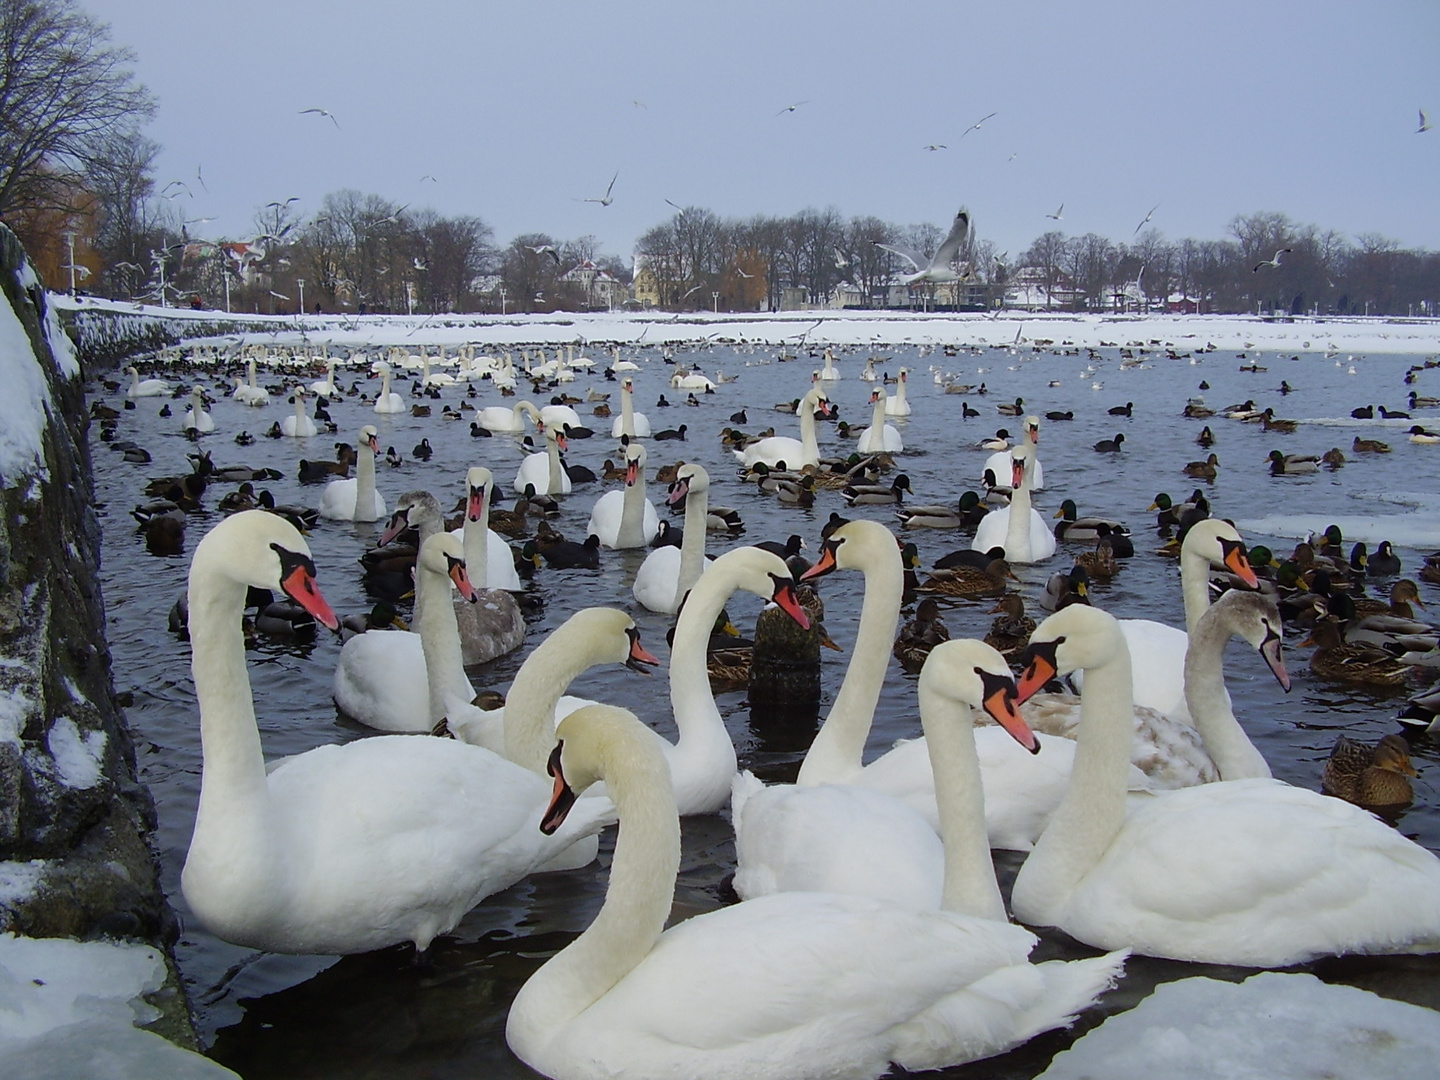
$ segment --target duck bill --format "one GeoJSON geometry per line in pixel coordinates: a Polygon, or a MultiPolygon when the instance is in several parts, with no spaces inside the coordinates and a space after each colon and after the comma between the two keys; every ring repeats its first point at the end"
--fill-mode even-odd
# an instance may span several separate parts
{"type": "Polygon", "coordinates": [[[1038,753],[1041,748],[1038,739],[1019,714],[1016,701],[1016,686],[1010,678],[981,670],[980,674],[984,688],[982,707],[1011,737],[1032,754],[1038,753]]]}
{"type": "Polygon", "coordinates": [[[473,522],[479,522],[483,517],[485,510],[485,487],[471,487],[467,507],[467,518],[473,522]]]}
{"type": "Polygon", "coordinates": [[[800,581],[804,582],[816,579],[832,572],[838,568],[838,564],[836,560],[836,546],[828,541],[821,547],[821,553],[815,564],[801,575],[800,581]]]}
{"type": "Polygon", "coordinates": [[[576,800],[576,795],[564,778],[561,757],[563,741],[553,749],[547,764],[547,772],[555,779],[551,800],[539,824],[540,831],[546,835],[553,835],[563,823],[576,800]]]}
{"type": "Polygon", "coordinates": [[[809,630],[811,625],[810,619],[799,601],[793,581],[771,574],[775,587],[771,599],[804,630],[809,630]]]}
{"type": "MultiPolygon", "coordinates": [[[[283,575],[280,582],[282,591],[325,627],[337,632],[341,623],[333,610],[321,593],[315,581],[313,563],[302,556],[292,556],[297,560],[291,565],[283,566],[283,575]]],[[[285,551],[283,555],[294,555],[285,551]]]]}
{"type": "Polygon", "coordinates": [[[469,579],[463,559],[457,559],[451,556],[447,556],[449,566],[448,575],[455,584],[460,593],[468,602],[473,603],[478,600],[478,594],[469,579]]]}
{"type": "Polygon", "coordinates": [[[671,506],[675,506],[681,501],[687,498],[689,487],[689,477],[677,480],[670,490],[667,496],[667,504],[671,506]]]}
{"type": "Polygon", "coordinates": [[[1291,688],[1291,680],[1283,660],[1281,637],[1268,629],[1266,638],[1262,643],[1259,650],[1265,660],[1276,680],[1287,694],[1291,688]]]}
{"type": "Polygon", "coordinates": [[[632,626],[626,631],[630,641],[630,647],[624,666],[647,676],[651,673],[644,665],[656,666],[660,663],[659,659],[644,648],[640,641],[638,629],[632,626]]]}

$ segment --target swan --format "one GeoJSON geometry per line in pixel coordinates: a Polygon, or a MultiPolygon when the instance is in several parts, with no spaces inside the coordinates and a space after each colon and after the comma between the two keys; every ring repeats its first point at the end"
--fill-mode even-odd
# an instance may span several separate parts
{"type": "Polygon", "coordinates": [[[194,386],[191,393],[191,403],[184,415],[182,429],[186,431],[194,431],[200,434],[209,433],[215,431],[215,422],[212,416],[205,411],[202,394],[199,386],[194,386]]]}
{"type": "Polygon", "coordinates": [[[835,364],[835,360],[832,349],[828,347],[824,351],[824,366],[820,374],[820,378],[825,381],[832,382],[840,379],[841,373],[835,364]]]}
{"type": "Polygon", "coordinates": [[[806,465],[819,466],[819,454],[815,430],[815,413],[818,409],[825,416],[830,416],[830,407],[824,391],[818,386],[813,386],[800,401],[796,408],[802,437],[798,440],[789,437],[773,436],[759,440],[733,453],[747,469],[759,462],[773,468],[783,464],[796,470],[806,465]]]}
{"type": "Polygon", "coordinates": [[[240,619],[248,586],[284,591],[332,630],[339,622],[314,583],[314,566],[302,535],[284,519],[261,510],[239,512],[216,525],[195,549],[189,577],[189,626],[194,684],[200,713],[203,762],[198,809],[180,884],[188,906],[210,933],[236,945],[270,952],[336,954],[364,952],[408,941],[421,951],[485,897],[519,880],[614,818],[605,800],[590,800],[573,827],[547,836],[538,829],[550,788],[541,778],[476,746],[430,738],[378,737],[322,747],[284,759],[267,774],[246,666],[240,619]]]}
{"type": "Polygon", "coordinates": [[[509,546],[501,536],[488,528],[490,500],[493,492],[493,476],[488,468],[472,467],[466,471],[466,512],[460,532],[464,548],[467,573],[480,598],[476,603],[467,603],[462,596],[455,599],[454,604],[464,664],[484,663],[513,651],[523,643],[526,625],[515,598],[507,590],[521,591],[522,587],[509,546]]]}
{"type": "Polygon", "coordinates": [[[888,398],[885,403],[885,412],[887,416],[900,417],[907,417],[911,415],[912,410],[906,396],[908,380],[908,369],[903,367],[899,369],[896,395],[892,398],[888,398]]]}
{"type": "MultiPolygon", "coordinates": [[[[1191,526],[1181,547],[1180,572],[1186,617],[1187,632],[1149,619],[1119,619],[1131,655],[1135,684],[1133,688],[1134,704],[1146,706],[1174,719],[1191,723],[1191,716],[1184,696],[1184,666],[1189,634],[1209,605],[1209,567],[1233,572],[1247,587],[1256,588],[1259,583],[1246,555],[1239,532],[1228,521],[1209,517],[1191,526]]],[[[1083,686],[1083,672],[1074,679],[1077,686],[1083,686]]]]}
{"type": "Polygon", "coordinates": [[[315,436],[318,430],[314,420],[304,412],[303,391],[297,387],[291,399],[295,408],[292,414],[282,418],[280,422],[281,431],[284,436],[296,438],[307,438],[315,436]]]}
{"type": "Polygon", "coordinates": [[[654,505],[646,498],[645,467],[647,453],[641,444],[633,442],[625,446],[625,485],[623,491],[609,491],[597,499],[586,527],[586,533],[597,536],[602,546],[614,549],[646,547],[659,531],[659,517],[654,505]]]}
{"type": "Polygon", "coordinates": [[[887,1071],[891,1062],[912,1070],[937,1068],[999,1053],[1043,1031],[1069,1023],[1118,977],[1123,957],[1112,955],[1069,965],[1029,965],[1028,955],[1038,939],[1023,928],[963,911],[916,911],[841,894],[784,893],[699,915],[667,930],[680,854],[679,822],[663,759],[651,733],[627,711],[597,704],[563,720],[551,760],[557,794],[543,827],[562,825],[577,804],[574,794],[603,779],[622,819],[605,905],[585,933],[531,975],[512,1003],[505,1032],[510,1047],[523,1062],[555,1080],[605,1078],[872,1078],[887,1071]]]}
{"type": "Polygon", "coordinates": [[[1055,675],[1086,668],[1081,725],[1072,780],[1063,801],[1016,877],[1012,893],[1013,914],[1028,925],[1056,926],[1083,943],[1188,961],[1266,967],[1286,967],[1326,955],[1349,953],[1423,953],[1440,951],[1440,860],[1372,815],[1348,803],[1266,778],[1226,781],[1173,791],[1127,812],[1123,780],[1131,734],[1131,658],[1115,618],[1090,606],[1074,605],[1051,616],[1037,627],[1026,653],[1019,697],[1024,700],[1055,675]]]}
{"type": "Polygon", "coordinates": [[[972,550],[987,551],[994,546],[1003,546],[1008,562],[1026,564],[1042,561],[1055,554],[1057,542],[1043,517],[1031,508],[1030,466],[1035,461],[1035,447],[1023,441],[1010,449],[1009,456],[1011,464],[1012,494],[1010,505],[992,510],[979,522],[971,546],[972,550]]]}
{"type": "Polygon", "coordinates": [[[873,356],[867,359],[865,367],[857,378],[867,382],[875,382],[879,377],[875,370],[876,358],[873,356]]]}
{"type": "Polygon", "coordinates": [[[126,393],[127,399],[133,400],[138,398],[167,395],[171,392],[171,386],[166,380],[155,378],[140,379],[138,371],[135,367],[128,367],[124,369],[131,379],[131,384],[126,393]]]}
{"type": "Polygon", "coordinates": [[[319,515],[325,519],[373,522],[385,517],[387,513],[385,501],[375,488],[375,458],[378,451],[378,431],[374,426],[367,424],[361,427],[356,463],[356,474],[354,478],[331,480],[320,494],[319,515]]]}
{"type": "Polygon", "coordinates": [[[538,425],[542,422],[540,412],[530,401],[521,400],[512,407],[490,406],[481,409],[476,416],[476,422],[482,427],[494,433],[523,433],[525,429],[525,420],[527,416],[538,425]]]}
{"type": "MultiPolygon", "coordinates": [[[[1007,476],[1010,468],[1010,454],[1007,448],[1001,448],[987,458],[980,474],[982,481],[986,472],[991,472],[996,477],[1007,476]]],[[[1026,443],[1038,448],[1038,439],[1039,419],[1037,415],[1025,416],[1022,437],[1026,443]]],[[[1037,449],[1029,479],[1031,491],[1044,490],[1043,462],[1039,459],[1037,449]]]]}
{"type": "Polygon", "coordinates": [[[527,488],[532,488],[539,494],[557,495],[571,493],[572,487],[571,481],[560,459],[560,452],[568,447],[568,441],[560,429],[539,423],[539,431],[544,436],[546,447],[545,452],[526,455],[513,481],[513,489],[518,494],[526,494],[527,488]]]}
{"type": "MultiPolygon", "coordinates": [[[[339,390],[334,381],[336,362],[335,358],[331,357],[326,359],[326,377],[322,380],[318,380],[309,384],[309,390],[318,396],[328,398],[338,395],[339,390]]],[[[252,360],[251,368],[252,378],[250,382],[254,382],[253,376],[254,368],[252,360]]]]}
{"type": "Polygon", "coordinates": [[[374,412],[381,414],[399,414],[409,411],[404,398],[400,393],[392,391],[392,374],[390,366],[382,361],[377,368],[377,373],[381,376],[382,382],[381,390],[375,401],[374,412]]]}
{"type": "MultiPolygon", "coordinates": [[[[624,434],[634,438],[650,437],[651,432],[650,422],[644,414],[633,410],[633,380],[628,376],[621,382],[621,415],[612,421],[611,437],[617,438],[624,434]]],[[[619,365],[626,362],[617,362],[611,370],[620,370],[619,365]]]]}
{"type": "Polygon", "coordinates": [[[558,428],[562,430],[567,426],[574,428],[580,428],[584,426],[577,412],[573,407],[562,404],[548,404],[539,408],[541,422],[550,427],[558,428]]]}
{"type": "Polygon", "coordinates": [[[243,405],[250,407],[261,407],[268,404],[269,394],[265,389],[258,386],[255,358],[248,359],[247,368],[247,381],[241,381],[237,376],[235,389],[232,393],[232,399],[243,405]]]}
{"type": "Polygon", "coordinates": [[[701,465],[690,463],[681,467],[666,501],[672,506],[685,499],[685,522],[682,543],[679,548],[669,545],[652,550],[638,569],[632,590],[635,599],[649,610],[667,614],[677,613],[684,598],[705,570],[709,480],[707,471],[701,465]]]}
{"type": "Polygon", "coordinates": [[[892,425],[885,423],[887,396],[882,385],[872,391],[870,401],[873,407],[871,426],[861,432],[856,450],[861,453],[892,452],[899,452],[904,450],[903,441],[897,429],[892,425]]]}

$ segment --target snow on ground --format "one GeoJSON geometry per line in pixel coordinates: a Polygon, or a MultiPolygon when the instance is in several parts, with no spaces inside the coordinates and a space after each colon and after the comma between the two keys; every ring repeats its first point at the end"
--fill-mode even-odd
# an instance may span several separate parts
{"type": "Polygon", "coordinates": [[[161,988],[167,975],[160,952],[146,945],[26,938],[0,934],[0,1076],[42,1080],[151,1080],[162,1077],[178,1080],[216,1080],[237,1075],[219,1065],[133,1025],[157,1020],[159,1013],[140,996],[161,988]]]}
{"type": "Polygon", "coordinates": [[[43,432],[50,404],[49,386],[41,369],[36,363],[30,340],[20,320],[8,303],[0,303],[0,385],[4,385],[6,392],[0,395],[0,486],[13,486],[20,475],[35,471],[42,460],[43,432]]]}

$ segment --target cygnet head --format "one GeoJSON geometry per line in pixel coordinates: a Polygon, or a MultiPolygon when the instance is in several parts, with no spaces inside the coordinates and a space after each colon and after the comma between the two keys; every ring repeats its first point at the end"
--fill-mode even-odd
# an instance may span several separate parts
{"type": "Polygon", "coordinates": [[[1291,682],[1283,661],[1282,648],[1282,620],[1275,603],[1262,593],[1236,590],[1225,591],[1203,614],[1196,627],[1196,636],[1200,637],[1211,623],[1217,623],[1225,628],[1229,635],[1240,637],[1261,653],[1272,673],[1284,690],[1289,691],[1291,682]]]}

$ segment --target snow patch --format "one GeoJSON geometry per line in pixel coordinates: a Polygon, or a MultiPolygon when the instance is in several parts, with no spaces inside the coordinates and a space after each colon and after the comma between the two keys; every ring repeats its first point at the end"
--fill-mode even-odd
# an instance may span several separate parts
{"type": "Polygon", "coordinates": [[[48,738],[48,746],[61,780],[67,786],[74,789],[87,789],[96,785],[102,777],[102,761],[108,734],[99,730],[82,732],[69,717],[58,717],[51,729],[48,738]]]}
{"type": "Polygon", "coordinates": [[[0,905],[13,906],[30,899],[35,895],[45,870],[44,860],[33,860],[26,862],[0,862],[0,905]]]}
{"type": "Polygon", "coordinates": [[[35,704],[23,691],[13,689],[7,692],[0,690],[0,743],[10,743],[18,745],[20,741],[20,734],[35,704]]]}
{"type": "Polygon", "coordinates": [[[42,461],[44,427],[50,412],[51,401],[48,385],[32,351],[31,342],[19,318],[7,302],[0,305],[0,381],[7,389],[0,397],[0,486],[13,486],[17,477],[36,471],[42,461]]]}

